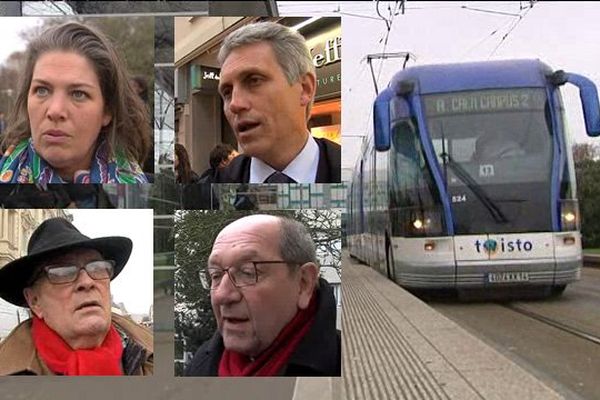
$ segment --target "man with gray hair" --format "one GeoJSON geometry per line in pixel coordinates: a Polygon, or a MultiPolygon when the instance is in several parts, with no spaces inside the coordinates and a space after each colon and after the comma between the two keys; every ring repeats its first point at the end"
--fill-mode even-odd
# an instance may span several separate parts
{"type": "Polygon", "coordinates": [[[319,267],[316,260],[315,246],[306,227],[297,221],[270,215],[251,215],[237,220],[226,226],[216,237],[206,268],[212,306],[218,328],[213,337],[199,348],[185,374],[189,376],[341,376],[341,350],[340,335],[336,328],[336,305],[332,289],[326,281],[319,277],[319,267]]]}
{"type": "Polygon", "coordinates": [[[245,26],[229,34],[223,42],[218,57],[221,66],[219,91],[224,103],[224,113],[236,136],[242,155],[217,174],[215,183],[324,183],[339,182],[341,177],[340,167],[341,157],[340,146],[328,140],[312,137],[307,126],[316,89],[316,73],[309,50],[304,39],[297,31],[273,22],[261,22],[245,26]]]}

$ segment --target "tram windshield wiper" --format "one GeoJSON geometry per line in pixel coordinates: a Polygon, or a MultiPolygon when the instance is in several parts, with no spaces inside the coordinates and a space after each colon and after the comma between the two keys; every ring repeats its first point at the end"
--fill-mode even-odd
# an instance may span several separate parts
{"type": "Polygon", "coordinates": [[[505,223],[509,222],[505,215],[491,199],[484,190],[463,167],[454,161],[448,153],[444,152],[439,155],[444,159],[444,164],[450,168],[454,173],[475,195],[491,214],[496,223],[505,223]]]}

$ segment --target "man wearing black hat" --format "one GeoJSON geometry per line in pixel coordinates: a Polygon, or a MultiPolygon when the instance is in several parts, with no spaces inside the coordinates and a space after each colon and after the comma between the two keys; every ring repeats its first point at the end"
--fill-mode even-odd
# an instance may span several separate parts
{"type": "Polygon", "coordinates": [[[151,332],[128,319],[111,313],[110,281],[119,274],[127,262],[132,250],[131,239],[116,236],[91,239],[81,233],[65,218],[52,218],[42,223],[34,232],[29,242],[27,255],[8,264],[0,270],[0,297],[18,306],[29,307],[33,316],[15,328],[0,345],[0,375],[147,375],[153,373],[153,342],[151,332]]]}

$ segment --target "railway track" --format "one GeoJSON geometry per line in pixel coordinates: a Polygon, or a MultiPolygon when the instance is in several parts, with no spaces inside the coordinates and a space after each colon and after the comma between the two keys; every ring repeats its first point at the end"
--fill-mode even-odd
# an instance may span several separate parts
{"type": "Polygon", "coordinates": [[[584,266],[593,267],[600,267],[600,255],[596,255],[584,254],[583,256],[584,266]]]}
{"type": "Polygon", "coordinates": [[[502,306],[522,315],[551,326],[564,332],[566,332],[576,336],[580,338],[591,342],[595,344],[600,345],[600,337],[593,334],[588,333],[558,321],[552,319],[537,313],[520,307],[515,305],[506,305],[506,304],[502,306]]]}

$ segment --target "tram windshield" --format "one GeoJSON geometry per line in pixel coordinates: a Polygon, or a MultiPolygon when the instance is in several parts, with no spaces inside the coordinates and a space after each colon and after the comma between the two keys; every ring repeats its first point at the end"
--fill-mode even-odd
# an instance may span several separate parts
{"type": "Polygon", "coordinates": [[[486,90],[424,96],[428,132],[430,136],[445,179],[447,190],[451,199],[456,233],[462,234],[551,231],[550,188],[553,147],[552,130],[544,88],[515,89],[486,90]]]}

